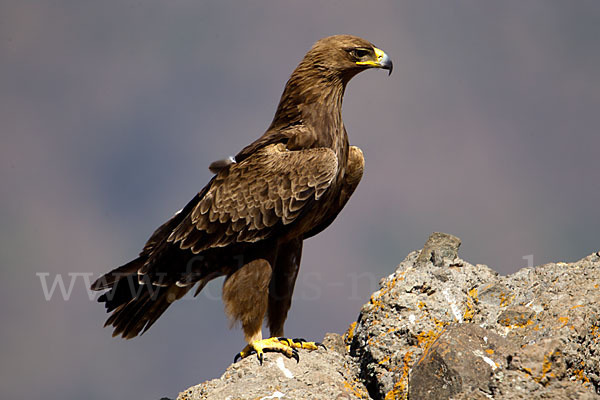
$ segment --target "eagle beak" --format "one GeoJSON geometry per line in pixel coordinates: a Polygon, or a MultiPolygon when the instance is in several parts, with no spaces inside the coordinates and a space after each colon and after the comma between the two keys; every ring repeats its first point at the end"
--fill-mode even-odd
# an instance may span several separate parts
{"type": "Polygon", "coordinates": [[[386,53],[381,50],[377,48],[374,48],[375,54],[377,58],[377,62],[380,68],[389,70],[388,76],[391,75],[393,68],[393,64],[391,60],[386,53]]]}
{"type": "Polygon", "coordinates": [[[377,57],[375,61],[368,60],[370,61],[360,61],[355,63],[358,65],[364,65],[373,67],[378,68],[387,69],[389,72],[388,76],[392,74],[393,64],[391,60],[385,52],[378,48],[374,47],[375,56],[377,57]]]}

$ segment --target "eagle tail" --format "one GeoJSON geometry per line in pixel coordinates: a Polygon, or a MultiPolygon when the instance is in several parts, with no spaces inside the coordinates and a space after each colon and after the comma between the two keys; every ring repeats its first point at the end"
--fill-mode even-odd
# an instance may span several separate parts
{"type": "Polygon", "coordinates": [[[191,287],[179,287],[174,284],[163,286],[158,286],[148,282],[140,283],[137,271],[144,264],[144,260],[140,257],[104,275],[91,285],[91,290],[97,290],[110,289],[98,298],[98,302],[105,303],[106,312],[112,313],[106,321],[104,326],[114,326],[113,336],[121,336],[127,340],[142,334],[149,329],[174,301],[184,296],[191,287]]]}
{"type": "Polygon", "coordinates": [[[135,274],[136,275],[139,268],[143,266],[145,262],[145,258],[139,257],[130,262],[107,273],[96,280],[91,286],[91,290],[98,291],[112,288],[116,282],[123,278],[127,278],[135,274]]]}

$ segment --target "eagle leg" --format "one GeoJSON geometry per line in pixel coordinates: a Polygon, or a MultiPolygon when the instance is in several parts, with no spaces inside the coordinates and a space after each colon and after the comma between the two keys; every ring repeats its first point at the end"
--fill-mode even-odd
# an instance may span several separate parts
{"type": "Polygon", "coordinates": [[[303,238],[296,238],[286,242],[278,244],[276,256],[269,288],[269,293],[267,315],[267,324],[269,328],[271,337],[279,337],[284,336],[284,324],[291,305],[293,291],[300,264],[303,242],[303,238]]]}
{"type": "Polygon", "coordinates": [[[248,343],[262,338],[261,329],[262,322],[266,313],[268,305],[268,301],[269,283],[271,279],[271,263],[265,259],[259,258],[242,265],[239,269],[227,276],[223,286],[222,296],[226,313],[233,324],[240,321],[248,343]]]}

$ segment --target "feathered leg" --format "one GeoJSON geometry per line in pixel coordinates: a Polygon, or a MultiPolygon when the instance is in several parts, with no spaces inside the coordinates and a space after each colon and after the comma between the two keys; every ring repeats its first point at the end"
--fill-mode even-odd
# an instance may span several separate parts
{"type": "Polygon", "coordinates": [[[295,284],[300,265],[303,242],[301,238],[296,238],[278,246],[278,250],[269,288],[269,301],[267,315],[267,321],[271,336],[279,337],[284,335],[284,324],[290,307],[295,284]]]}
{"type": "Polygon", "coordinates": [[[264,259],[257,259],[243,266],[226,278],[223,287],[223,300],[226,312],[233,324],[238,321],[241,323],[245,336],[247,343],[262,339],[261,327],[268,305],[268,301],[269,283],[272,275],[270,263],[264,259]]]}
{"type": "Polygon", "coordinates": [[[298,361],[299,357],[297,350],[301,348],[312,350],[323,344],[312,342],[308,342],[302,339],[289,339],[283,337],[284,325],[291,304],[291,300],[300,262],[302,246],[302,240],[298,238],[279,245],[275,254],[271,258],[272,262],[262,259],[255,260],[244,266],[228,277],[223,287],[223,297],[227,313],[234,321],[239,320],[242,325],[248,345],[235,357],[234,362],[255,353],[262,364],[264,352],[278,352],[298,361]],[[271,336],[267,339],[262,339],[261,325],[266,313],[271,336]]]}
{"type": "Polygon", "coordinates": [[[235,357],[234,362],[255,353],[262,364],[264,352],[271,351],[281,352],[289,357],[298,358],[295,350],[289,346],[280,343],[276,338],[262,339],[262,324],[267,310],[269,299],[269,286],[272,274],[271,264],[266,259],[256,259],[244,265],[232,274],[228,276],[223,286],[223,298],[226,312],[234,324],[237,320],[241,323],[248,345],[235,357]]]}

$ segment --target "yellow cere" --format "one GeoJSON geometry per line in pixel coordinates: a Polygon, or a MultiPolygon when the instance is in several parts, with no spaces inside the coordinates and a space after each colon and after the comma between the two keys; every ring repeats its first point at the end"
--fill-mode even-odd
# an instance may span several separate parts
{"type": "Polygon", "coordinates": [[[374,48],[375,54],[377,58],[378,62],[379,61],[385,56],[385,54],[382,50],[378,48],[374,48]]]}
{"type": "Polygon", "coordinates": [[[381,67],[380,62],[386,54],[379,48],[374,48],[375,56],[376,54],[377,61],[371,61],[373,60],[365,61],[359,61],[355,63],[358,65],[368,65],[377,67],[381,67]]]}

